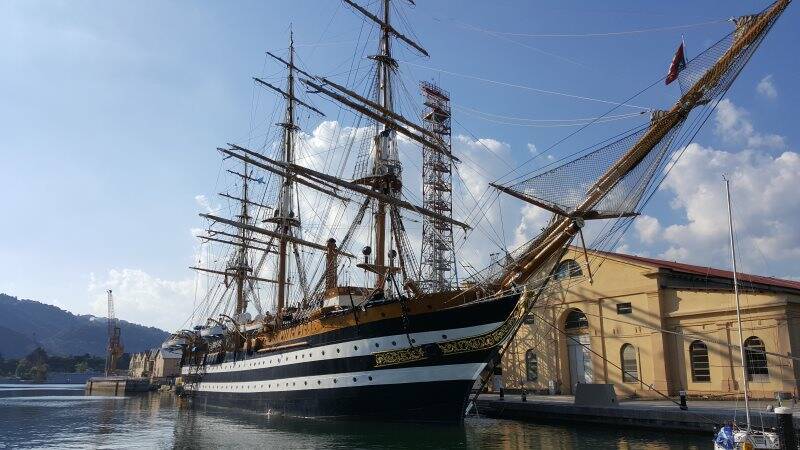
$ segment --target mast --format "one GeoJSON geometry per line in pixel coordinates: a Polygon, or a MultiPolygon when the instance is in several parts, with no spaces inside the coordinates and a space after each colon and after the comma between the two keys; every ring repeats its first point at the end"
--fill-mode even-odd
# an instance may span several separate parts
{"type": "MultiPolygon", "coordinates": [[[[284,170],[278,209],[278,214],[275,218],[280,232],[278,258],[278,290],[276,310],[276,316],[279,321],[286,305],[287,277],[287,236],[290,231],[291,223],[289,222],[293,219],[292,204],[292,179],[287,169],[284,170]]],[[[287,163],[293,163],[294,132],[296,127],[294,116],[294,59],[293,32],[290,30],[289,55],[289,63],[287,67],[287,97],[285,121],[279,125],[284,128],[283,139],[283,160],[287,163]]]]}
{"type": "MultiPolygon", "coordinates": [[[[374,189],[386,194],[394,196],[396,190],[389,187],[399,181],[400,173],[394,173],[395,168],[399,172],[400,167],[399,162],[391,159],[395,144],[395,133],[384,123],[378,123],[378,132],[375,138],[375,157],[373,173],[378,178],[374,189]]],[[[390,11],[389,0],[382,0],[384,26],[382,28],[380,43],[380,54],[376,56],[378,76],[378,101],[383,110],[393,112],[391,66],[394,62],[391,56],[390,25],[390,11]]],[[[375,263],[377,271],[376,287],[382,287],[385,281],[385,272],[383,268],[385,264],[386,242],[386,203],[378,199],[374,216],[375,232],[375,263]]],[[[388,113],[384,113],[385,118],[388,113]]]]}
{"type": "MultiPolygon", "coordinates": [[[[247,277],[248,267],[247,255],[248,245],[245,227],[239,229],[240,245],[237,251],[236,278],[236,303],[235,314],[237,318],[247,310],[247,302],[245,288],[245,281],[247,277]]],[[[242,194],[241,209],[239,217],[241,225],[247,225],[249,220],[248,209],[248,181],[247,177],[242,177],[242,194]]],[[[248,171],[248,163],[244,160],[244,174],[247,175],[248,171]]]]}
{"type": "Polygon", "coordinates": [[[732,266],[736,309],[736,313],[739,337],[740,353],[742,364],[742,374],[747,431],[751,431],[751,423],[748,394],[748,378],[746,358],[746,353],[744,345],[743,328],[742,324],[740,304],[738,284],[736,255],[731,203],[730,180],[723,174],[723,179],[725,183],[729,222],[730,240],[732,266]]]}

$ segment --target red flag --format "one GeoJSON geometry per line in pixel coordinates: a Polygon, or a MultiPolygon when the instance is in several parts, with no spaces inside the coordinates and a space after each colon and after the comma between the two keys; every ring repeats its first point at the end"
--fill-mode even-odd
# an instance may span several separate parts
{"type": "Polygon", "coordinates": [[[686,62],[684,54],[684,43],[682,42],[678,48],[673,58],[669,68],[667,76],[665,80],[665,84],[668,85],[676,79],[677,79],[679,72],[686,67],[686,62]]]}

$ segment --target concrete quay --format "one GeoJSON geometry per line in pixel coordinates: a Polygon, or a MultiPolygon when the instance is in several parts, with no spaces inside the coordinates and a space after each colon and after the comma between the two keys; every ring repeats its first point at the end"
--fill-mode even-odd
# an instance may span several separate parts
{"type": "Polygon", "coordinates": [[[111,376],[107,377],[93,377],[86,381],[85,390],[85,395],[100,395],[123,396],[129,394],[147,392],[151,389],[151,382],[146,378],[133,378],[125,376],[111,376]]]}
{"type": "MultiPolygon", "coordinates": [[[[636,400],[620,401],[618,405],[605,407],[575,405],[573,396],[551,396],[529,395],[526,402],[522,402],[520,395],[506,394],[504,400],[495,394],[481,394],[476,402],[478,413],[491,418],[510,419],[537,422],[574,422],[621,427],[638,427],[709,433],[717,426],[727,421],[736,420],[737,423],[745,423],[743,402],[688,400],[688,410],[684,411],[675,404],[666,400],[636,400]]],[[[776,414],[766,411],[766,406],[775,402],[761,401],[751,401],[751,418],[753,426],[771,428],[776,427],[776,414]]],[[[795,430],[800,432],[800,407],[793,405],[791,401],[784,401],[784,405],[792,409],[795,430]]]]}

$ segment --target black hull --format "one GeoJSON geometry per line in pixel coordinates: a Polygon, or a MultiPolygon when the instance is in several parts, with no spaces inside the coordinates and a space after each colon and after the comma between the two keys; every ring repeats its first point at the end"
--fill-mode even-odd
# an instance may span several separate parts
{"type": "Polygon", "coordinates": [[[211,392],[198,392],[193,399],[196,406],[218,406],[249,410],[262,414],[273,414],[309,418],[361,418],[392,421],[451,423],[461,423],[473,381],[442,381],[440,382],[412,383],[393,385],[354,387],[317,391],[293,391],[270,393],[236,394],[211,392]]]}
{"type": "Polygon", "coordinates": [[[258,354],[246,359],[228,360],[221,364],[208,364],[200,370],[199,383],[186,385],[186,392],[197,406],[218,406],[249,410],[259,413],[300,417],[377,419],[382,420],[455,423],[461,422],[475,380],[511,332],[511,314],[518,305],[519,294],[511,294],[503,298],[452,309],[423,314],[411,318],[409,333],[414,342],[411,346],[402,326],[389,320],[324,334],[313,338],[306,347],[265,354],[258,354]]]}

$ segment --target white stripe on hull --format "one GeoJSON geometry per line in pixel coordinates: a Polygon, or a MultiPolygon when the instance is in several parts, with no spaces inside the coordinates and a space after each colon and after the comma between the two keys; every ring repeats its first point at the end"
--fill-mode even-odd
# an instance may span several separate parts
{"type": "Polygon", "coordinates": [[[238,382],[199,382],[196,391],[205,392],[236,393],[253,393],[294,391],[328,389],[364,386],[443,381],[475,380],[487,363],[466,363],[460,364],[442,365],[343,373],[318,376],[298,377],[260,381],[238,382]]]}
{"type": "MultiPolygon", "coordinates": [[[[271,356],[264,356],[240,361],[205,365],[204,373],[223,373],[258,369],[266,367],[277,367],[288,366],[293,364],[369,355],[382,351],[402,349],[410,347],[407,336],[401,334],[367,339],[361,339],[292,351],[271,356]]],[[[416,333],[410,334],[415,346],[464,338],[482,334],[493,330],[500,326],[502,322],[496,322],[477,326],[416,333]]],[[[182,367],[182,375],[190,374],[191,366],[182,367]]]]}

